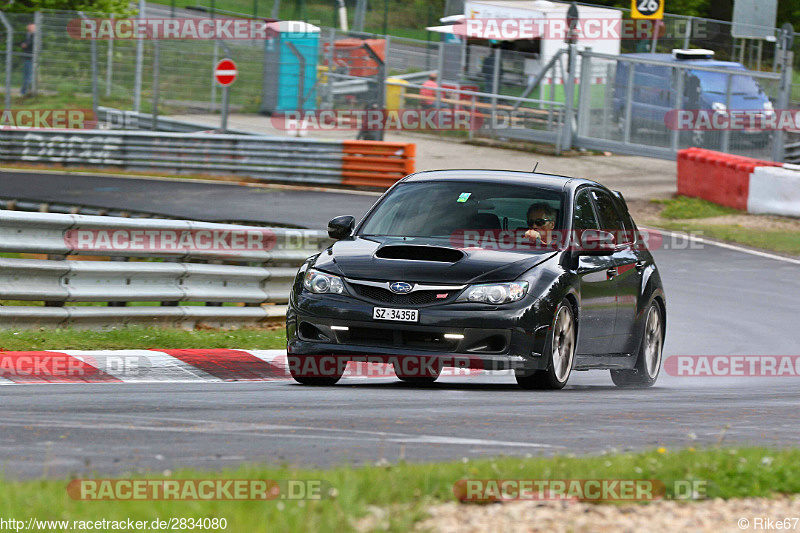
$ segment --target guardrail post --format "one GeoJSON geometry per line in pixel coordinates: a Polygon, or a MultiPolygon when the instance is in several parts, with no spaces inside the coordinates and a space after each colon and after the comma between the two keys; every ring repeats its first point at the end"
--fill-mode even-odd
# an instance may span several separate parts
{"type": "MultiPolygon", "coordinates": [[[[440,41],[439,44],[438,54],[437,77],[437,83],[440,88],[443,81],[442,76],[444,65],[444,55],[443,51],[444,43],[440,41]]],[[[441,109],[441,91],[437,90],[435,93],[435,103],[434,105],[436,110],[441,109]]]]}
{"type": "MultiPolygon", "coordinates": [[[[137,39],[136,44],[136,58],[134,84],[134,92],[133,111],[138,112],[140,111],[142,78],[144,45],[143,39],[137,39]]],[[[145,9],[146,4],[145,0],[139,0],[139,7],[138,18],[141,19],[145,18],[146,14],[145,9]]]]}
{"type": "MultiPolygon", "coordinates": [[[[729,74],[726,77],[726,93],[725,106],[729,121],[731,118],[731,101],[732,89],[733,75],[729,74]]],[[[729,153],[730,145],[730,129],[727,128],[722,131],[721,146],[720,150],[724,153],[729,153]]]]}
{"type": "MultiPolygon", "coordinates": [[[[675,89],[675,100],[673,108],[679,111],[683,109],[683,99],[685,76],[685,69],[681,67],[674,67],[677,78],[675,89]]],[[[680,135],[681,131],[677,128],[677,123],[671,133],[671,148],[676,154],[679,149],[680,135]]]]}
{"type": "Polygon", "coordinates": [[[5,70],[5,84],[6,88],[5,97],[5,109],[11,109],[11,85],[12,63],[13,39],[13,29],[11,25],[3,12],[0,10],[0,19],[6,30],[6,47],[5,70]]]}
{"type": "Polygon", "coordinates": [[[159,83],[160,61],[160,46],[159,42],[156,38],[153,42],[154,50],[153,79],[153,92],[152,113],[151,129],[155,131],[158,129],[158,117],[159,95],[159,83]]]}
{"type": "Polygon", "coordinates": [[[42,12],[38,11],[34,13],[34,22],[36,29],[34,36],[34,46],[31,82],[31,93],[35,95],[37,94],[38,86],[38,82],[39,62],[42,44],[43,22],[42,12]]]}
{"type": "Polygon", "coordinates": [[[694,17],[690,16],[688,18],[688,23],[686,31],[684,35],[684,39],[683,46],[684,49],[689,49],[693,24],[694,17]]]}
{"type": "Polygon", "coordinates": [[[491,101],[492,108],[491,109],[492,123],[491,123],[493,135],[495,138],[497,135],[496,131],[497,119],[497,95],[500,89],[500,76],[502,68],[501,62],[502,60],[502,50],[498,47],[493,50],[494,56],[494,69],[492,81],[492,91],[493,95],[491,101]]]}
{"type": "Polygon", "coordinates": [[[628,62],[628,74],[626,82],[626,92],[625,115],[623,138],[623,141],[626,145],[630,143],[632,116],[631,118],[635,67],[636,69],[636,63],[632,62],[628,62]]]}
{"type": "MultiPolygon", "coordinates": [[[[97,39],[91,39],[90,44],[90,53],[91,61],[92,91],[93,111],[95,119],[98,117],[98,77],[97,58],[98,60],[97,51],[97,39]]],[[[78,11],[79,16],[84,20],[88,19],[82,11],[78,11]]]]}
{"type": "Polygon", "coordinates": [[[567,78],[564,82],[565,106],[565,116],[563,133],[564,137],[564,141],[562,146],[566,149],[570,149],[572,145],[574,117],[574,97],[576,70],[576,58],[577,46],[570,43],[568,52],[569,56],[567,74],[567,78]]]}
{"type": "MultiPolygon", "coordinates": [[[[793,52],[788,49],[785,53],[785,57],[781,74],[779,94],[776,109],[779,111],[788,108],[792,84],[793,52]]],[[[773,139],[772,154],[773,161],[782,162],[784,158],[784,143],[785,133],[783,129],[776,129],[773,139]]]]}
{"type": "Polygon", "coordinates": [[[211,99],[210,112],[215,112],[216,108],[216,91],[217,85],[214,74],[214,69],[219,60],[219,45],[218,40],[215,39],[214,43],[211,81],[211,99]]]}
{"type": "MultiPolygon", "coordinates": [[[[105,96],[110,98],[111,94],[112,79],[113,65],[113,45],[114,41],[113,34],[109,37],[107,46],[106,69],[106,81],[105,96]]],[[[111,13],[110,17],[112,21],[112,25],[116,14],[111,13]]]]}
{"type": "Polygon", "coordinates": [[[587,47],[581,54],[581,69],[578,110],[577,111],[577,136],[584,136],[591,121],[590,99],[592,86],[591,73],[591,57],[592,47],[587,47]]]}

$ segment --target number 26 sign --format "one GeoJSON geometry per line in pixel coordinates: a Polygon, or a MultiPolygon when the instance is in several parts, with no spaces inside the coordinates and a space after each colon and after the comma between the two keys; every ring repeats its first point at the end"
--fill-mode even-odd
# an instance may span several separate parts
{"type": "Polygon", "coordinates": [[[664,7],[664,0],[632,0],[631,18],[636,19],[643,19],[658,20],[663,19],[664,7]]]}

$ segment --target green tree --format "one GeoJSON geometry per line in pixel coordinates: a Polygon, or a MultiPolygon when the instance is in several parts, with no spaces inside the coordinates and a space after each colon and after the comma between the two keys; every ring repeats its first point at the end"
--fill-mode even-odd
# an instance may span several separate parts
{"type": "Polygon", "coordinates": [[[41,10],[67,10],[82,11],[96,13],[109,13],[128,14],[131,12],[128,0],[5,0],[2,4],[1,10],[9,12],[29,13],[41,10]]]}

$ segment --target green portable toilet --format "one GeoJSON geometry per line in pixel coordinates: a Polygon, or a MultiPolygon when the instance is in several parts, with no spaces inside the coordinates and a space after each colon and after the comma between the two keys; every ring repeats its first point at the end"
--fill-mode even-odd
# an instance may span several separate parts
{"type": "Polygon", "coordinates": [[[263,86],[261,112],[267,114],[295,110],[311,110],[317,108],[315,83],[317,78],[318,55],[320,28],[302,21],[280,21],[267,24],[267,37],[265,43],[263,86]]]}

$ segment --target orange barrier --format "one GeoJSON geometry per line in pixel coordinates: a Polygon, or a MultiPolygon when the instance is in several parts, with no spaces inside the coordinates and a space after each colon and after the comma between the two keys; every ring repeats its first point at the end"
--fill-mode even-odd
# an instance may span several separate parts
{"type": "Polygon", "coordinates": [[[342,185],[388,188],[403,177],[414,172],[415,143],[396,143],[380,141],[358,141],[344,140],[343,144],[342,173],[342,185]]]}
{"type": "Polygon", "coordinates": [[[719,204],[747,211],[750,176],[756,166],[782,166],[777,163],[692,147],[678,152],[677,163],[677,186],[679,195],[701,198],[719,204]]]}

